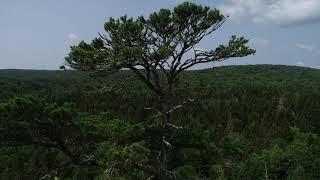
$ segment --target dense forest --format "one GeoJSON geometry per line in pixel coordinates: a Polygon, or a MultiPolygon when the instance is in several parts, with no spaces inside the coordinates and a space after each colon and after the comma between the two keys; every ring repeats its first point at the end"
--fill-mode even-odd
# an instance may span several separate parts
{"type": "MultiPolygon", "coordinates": [[[[106,77],[75,71],[5,70],[0,70],[0,163],[0,179],[148,179],[152,174],[158,151],[159,142],[153,135],[159,133],[158,125],[148,107],[157,107],[155,96],[131,71],[123,70],[106,77]]],[[[195,70],[183,72],[174,90],[173,100],[177,105],[190,97],[195,100],[171,114],[175,124],[184,128],[173,129],[169,140],[172,144],[168,161],[168,169],[179,179],[320,179],[320,70],[300,67],[273,65],[247,65],[218,67],[205,70],[195,70]]]]}

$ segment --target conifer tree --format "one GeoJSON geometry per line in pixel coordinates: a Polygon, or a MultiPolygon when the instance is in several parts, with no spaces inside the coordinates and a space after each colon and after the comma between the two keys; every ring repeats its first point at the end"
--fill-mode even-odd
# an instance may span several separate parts
{"type": "Polygon", "coordinates": [[[221,27],[227,19],[218,9],[212,9],[209,7],[187,2],[185,2],[177,6],[172,10],[166,9],[162,9],[157,12],[152,13],[148,18],[142,17],[135,18],[124,16],[117,19],[111,18],[104,25],[105,33],[99,34],[99,36],[89,43],[82,41],[77,45],[71,47],[71,51],[65,59],[66,65],[75,70],[96,72],[103,76],[125,68],[133,71],[136,75],[159,99],[159,107],[151,109],[158,113],[153,117],[160,120],[160,133],[158,137],[160,141],[159,163],[158,170],[156,175],[158,179],[167,179],[169,176],[167,165],[168,150],[171,145],[168,141],[168,129],[175,128],[180,128],[173,124],[170,118],[170,114],[193,99],[189,99],[179,105],[172,104],[171,99],[178,79],[182,72],[200,64],[215,62],[219,62],[231,58],[242,57],[254,54],[255,50],[247,46],[248,40],[243,37],[232,36],[229,42],[223,45],[207,50],[198,49],[197,46],[201,41],[221,27]]]}

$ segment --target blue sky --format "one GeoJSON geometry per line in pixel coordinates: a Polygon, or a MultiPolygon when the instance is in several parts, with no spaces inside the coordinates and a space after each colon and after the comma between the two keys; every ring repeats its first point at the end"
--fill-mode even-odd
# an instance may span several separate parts
{"type": "MultiPolygon", "coordinates": [[[[180,0],[27,0],[0,0],[0,69],[57,69],[61,65],[69,50],[69,46],[83,40],[89,41],[97,36],[98,32],[103,32],[103,25],[110,16],[117,17],[126,14],[130,16],[147,15],[162,8],[171,8],[184,1],[180,0]]],[[[228,22],[218,31],[200,44],[198,48],[207,49],[214,48],[219,44],[226,42],[232,34],[242,35],[251,40],[251,45],[256,48],[257,52],[255,56],[229,60],[216,65],[245,64],[279,64],[294,65],[320,68],[320,0],[196,0],[190,1],[218,8],[224,13],[230,15],[228,22]]],[[[212,65],[206,65],[200,68],[208,67],[212,65]]]]}

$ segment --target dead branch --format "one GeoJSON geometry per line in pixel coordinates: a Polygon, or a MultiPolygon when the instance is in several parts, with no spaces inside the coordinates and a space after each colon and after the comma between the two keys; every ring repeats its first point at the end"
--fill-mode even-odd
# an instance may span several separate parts
{"type": "Polygon", "coordinates": [[[167,114],[169,114],[178,109],[181,108],[187,104],[191,102],[194,102],[194,99],[190,99],[189,97],[189,99],[185,101],[181,104],[174,107],[168,111],[167,110],[167,114]]]}

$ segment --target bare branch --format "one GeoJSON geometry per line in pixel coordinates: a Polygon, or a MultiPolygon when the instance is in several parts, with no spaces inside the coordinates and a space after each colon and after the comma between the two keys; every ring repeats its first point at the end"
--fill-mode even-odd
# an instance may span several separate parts
{"type": "Polygon", "coordinates": [[[167,123],[166,126],[169,127],[173,128],[177,130],[179,129],[183,129],[183,127],[174,125],[169,123],[167,123]]]}
{"type": "Polygon", "coordinates": [[[153,111],[157,113],[162,113],[158,110],[153,108],[144,108],[145,110],[149,110],[153,111]]]}
{"type": "Polygon", "coordinates": [[[190,99],[189,97],[189,99],[185,101],[181,104],[174,107],[167,112],[167,114],[169,114],[178,109],[181,108],[187,104],[191,102],[194,102],[194,99],[190,99]]]}
{"type": "Polygon", "coordinates": [[[167,140],[166,142],[164,135],[162,138],[163,143],[169,148],[173,147],[172,146],[167,140]]]}

